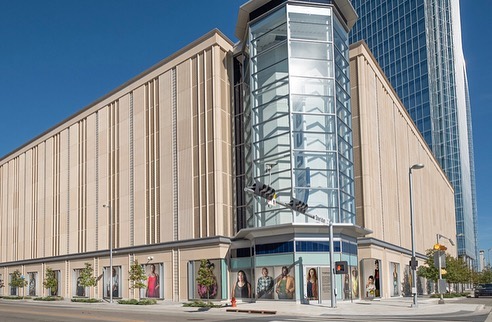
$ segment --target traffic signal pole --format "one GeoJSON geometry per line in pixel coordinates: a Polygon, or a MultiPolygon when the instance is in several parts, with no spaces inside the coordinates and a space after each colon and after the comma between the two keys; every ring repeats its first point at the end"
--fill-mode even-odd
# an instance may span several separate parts
{"type": "MultiPolygon", "coordinates": [[[[305,203],[296,199],[292,199],[289,203],[286,203],[276,200],[276,203],[286,208],[304,215],[312,219],[329,226],[329,252],[330,272],[331,294],[331,308],[336,308],[336,293],[335,295],[336,286],[334,262],[334,257],[333,226],[333,222],[317,215],[307,213],[308,205],[305,203]]],[[[244,188],[244,191],[254,194],[270,201],[276,196],[274,189],[257,181],[253,186],[244,188]]],[[[322,297],[318,296],[320,303],[322,297]]]]}

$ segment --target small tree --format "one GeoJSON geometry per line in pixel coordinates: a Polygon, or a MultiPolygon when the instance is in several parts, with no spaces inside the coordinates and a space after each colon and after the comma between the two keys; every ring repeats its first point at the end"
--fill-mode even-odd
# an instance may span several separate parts
{"type": "Polygon", "coordinates": [[[27,286],[27,281],[18,269],[14,271],[11,276],[11,282],[8,284],[12,287],[18,288],[27,286]]]}
{"type": "Polygon", "coordinates": [[[446,259],[446,269],[447,273],[445,274],[446,280],[447,278],[448,283],[453,283],[457,284],[460,283],[466,283],[470,282],[471,274],[470,270],[466,263],[463,259],[459,258],[452,257],[451,255],[447,254],[446,259]]]}
{"type": "Polygon", "coordinates": [[[479,284],[488,283],[492,283],[492,271],[490,268],[490,266],[488,266],[481,272],[472,272],[472,278],[473,284],[479,284]]]}
{"type": "Polygon", "coordinates": [[[136,297],[140,298],[140,289],[145,288],[146,286],[145,281],[147,278],[143,266],[138,263],[138,259],[137,261],[136,259],[130,267],[129,275],[130,287],[131,290],[137,289],[138,291],[138,296],[136,297]]]}
{"type": "Polygon", "coordinates": [[[196,280],[198,285],[198,293],[201,298],[207,298],[207,300],[216,296],[217,292],[217,281],[215,276],[213,273],[214,264],[213,264],[208,260],[202,259],[198,272],[196,280]]]}
{"type": "Polygon", "coordinates": [[[84,268],[80,270],[80,274],[78,280],[79,285],[85,289],[85,288],[90,287],[95,287],[97,284],[97,279],[94,275],[94,270],[91,263],[85,263],[85,267],[84,268]]]}
{"type": "Polygon", "coordinates": [[[50,295],[57,295],[58,287],[58,282],[57,278],[56,273],[54,270],[47,266],[45,274],[45,279],[43,283],[44,287],[50,291],[50,295]]]}
{"type": "Polygon", "coordinates": [[[437,251],[433,249],[428,249],[426,252],[427,258],[424,266],[419,266],[418,269],[418,275],[432,281],[437,282],[439,275],[438,269],[434,265],[434,253],[437,251]]]}

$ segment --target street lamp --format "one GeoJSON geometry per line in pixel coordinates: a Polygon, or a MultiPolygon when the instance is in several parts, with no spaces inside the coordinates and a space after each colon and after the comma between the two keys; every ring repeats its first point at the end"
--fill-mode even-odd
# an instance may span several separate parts
{"type": "Polygon", "coordinates": [[[110,303],[113,303],[113,267],[112,263],[113,243],[112,238],[113,220],[112,209],[110,205],[108,204],[104,204],[103,207],[108,208],[109,212],[110,221],[109,238],[109,244],[110,264],[110,269],[109,267],[110,275],[110,287],[109,291],[110,295],[110,303]]]}
{"type": "MultiPolygon", "coordinates": [[[[440,249],[436,251],[438,251],[438,269],[439,277],[438,286],[438,290],[440,294],[440,298],[438,302],[438,304],[444,304],[443,294],[441,285],[442,275],[442,271],[441,273],[442,268],[441,251],[440,249]]],[[[439,248],[439,238],[447,239],[452,246],[454,246],[455,245],[453,241],[453,240],[438,233],[437,235],[436,233],[436,244],[439,248]]],[[[444,254],[444,258],[445,260],[445,256],[444,254]]]]}
{"type": "Polygon", "coordinates": [[[412,292],[413,300],[412,307],[417,307],[417,276],[416,271],[417,263],[415,253],[414,230],[414,220],[413,209],[412,186],[412,170],[416,170],[424,168],[424,164],[413,164],[409,169],[409,186],[410,206],[410,210],[411,232],[411,245],[412,255],[411,259],[412,279],[412,292]]]}

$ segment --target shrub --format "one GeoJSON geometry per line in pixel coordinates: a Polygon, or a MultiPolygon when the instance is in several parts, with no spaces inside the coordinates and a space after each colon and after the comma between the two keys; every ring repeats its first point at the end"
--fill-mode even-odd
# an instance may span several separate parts
{"type": "Polygon", "coordinates": [[[30,299],[30,297],[28,296],[24,297],[20,296],[1,296],[0,298],[4,299],[13,300],[30,299]]]}
{"type": "Polygon", "coordinates": [[[97,303],[102,302],[102,300],[94,298],[72,298],[71,301],[72,302],[90,303],[97,303]]]}
{"type": "Polygon", "coordinates": [[[117,301],[119,304],[136,305],[152,305],[157,303],[157,301],[153,299],[143,299],[139,300],[135,299],[130,299],[126,300],[122,299],[117,301]]]}
{"type": "Polygon", "coordinates": [[[33,299],[33,300],[44,301],[54,301],[63,300],[64,298],[60,296],[48,296],[46,297],[38,297],[33,299]]]}
{"type": "Polygon", "coordinates": [[[199,307],[218,308],[223,306],[220,304],[213,304],[212,302],[208,302],[200,301],[195,300],[194,302],[184,303],[183,306],[186,307],[199,307]]]}

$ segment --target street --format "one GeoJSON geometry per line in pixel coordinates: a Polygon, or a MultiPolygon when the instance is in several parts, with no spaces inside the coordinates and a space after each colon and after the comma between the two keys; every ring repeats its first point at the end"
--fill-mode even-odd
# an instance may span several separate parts
{"type": "MultiPolygon", "coordinates": [[[[448,314],[402,315],[395,314],[391,315],[379,315],[375,316],[365,315],[335,314],[328,312],[320,316],[299,316],[287,314],[264,315],[260,314],[227,312],[223,309],[202,310],[192,307],[187,308],[181,307],[160,305],[154,306],[131,306],[103,303],[94,305],[65,303],[4,300],[0,300],[0,322],[21,321],[47,322],[70,321],[129,321],[136,322],[143,321],[216,321],[232,322],[245,321],[265,321],[274,322],[283,321],[287,322],[336,321],[356,322],[369,320],[378,321],[417,321],[424,322],[428,321],[455,322],[482,322],[486,321],[488,314],[483,311],[479,312],[453,312],[448,314]]],[[[453,299],[453,303],[474,304],[481,304],[492,308],[492,298],[464,298],[459,300],[453,299]]]]}

